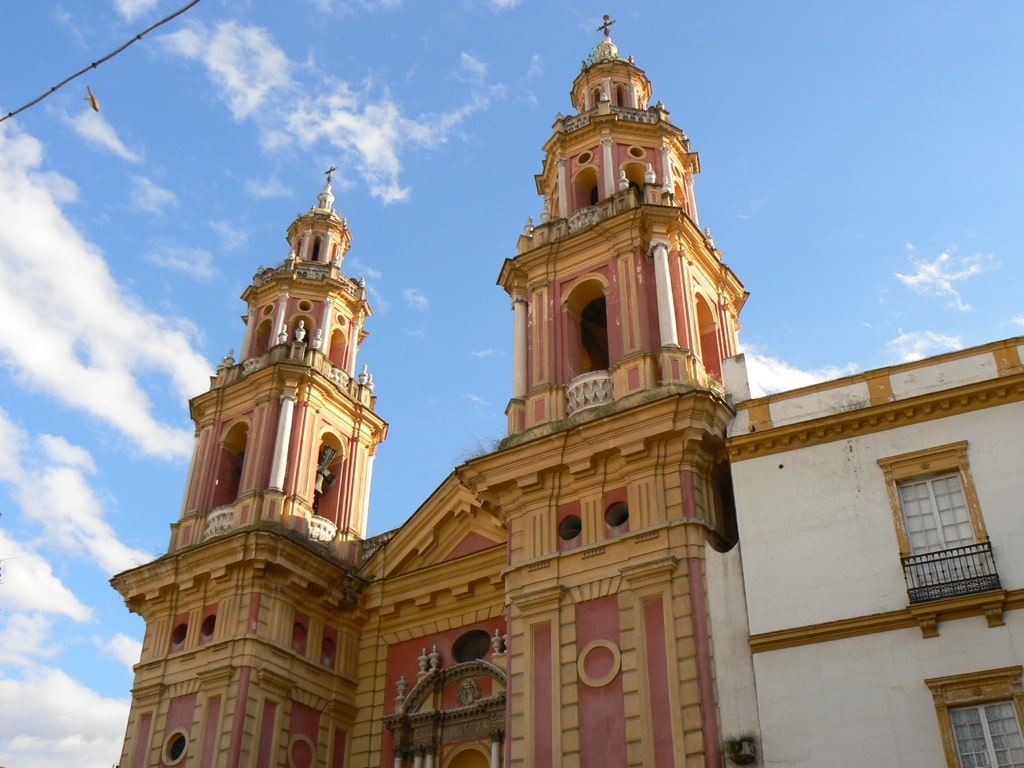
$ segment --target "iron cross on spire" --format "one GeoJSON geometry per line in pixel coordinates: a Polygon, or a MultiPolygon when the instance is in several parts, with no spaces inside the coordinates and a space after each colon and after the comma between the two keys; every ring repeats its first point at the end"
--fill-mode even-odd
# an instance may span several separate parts
{"type": "Polygon", "coordinates": [[[603,23],[597,29],[597,31],[603,31],[604,37],[610,37],[610,29],[616,22],[609,17],[608,13],[603,16],[603,23]]]}
{"type": "Polygon", "coordinates": [[[333,165],[325,171],[326,180],[327,184],[331,184],[333,173],[338,169],[333,165]]]}

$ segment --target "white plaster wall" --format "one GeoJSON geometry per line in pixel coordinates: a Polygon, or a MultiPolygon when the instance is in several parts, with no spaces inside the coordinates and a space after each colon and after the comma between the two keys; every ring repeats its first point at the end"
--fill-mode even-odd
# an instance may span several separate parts
{"type": "Polygon", "coordinates": [[[945,766],[936,711],[925,679],[1017,665],[1024,661],[1024,611],[1007,612],[1005,627],[988,628],[983,616],[940,623],[940,637],[924,639],[916,628],[761,653],[754,656],[762,731],[761,747],[764,766],[945,766]]]}
{"type": "Polygon", "coordinates": [[[892,373],[890,378],[893,394],[898,399],[951,388],[998,377],[998,372],[993,355],[988,352],[956,360],[948,360],[932,366],[916,367],[892,373]]]}
{"type": "Polygon", "coordinates": [[[707,587],[720,722],[723,736],[760,732],[754,683],[754,673],[748,638],[746,603],[744,595],[741,552],[739,545],[726,553],[720,553],[705,544],[705,575],[707,587]]]}
{"type": "Polygon", "coordinates": [[[771,400],[769,407],[772,424],[777,427],[865,407],[870,404],[870,394],[866,381],[856,381],[843,386],[838,386],[824,390],[811,392],[799,397],[771,400]]]}
{"type": "Polygon", "coordinates": [[[744,545],[743,567],[751,633],[755,634],[906,608],[907,600],[893,520],[879,458],[967,439],[970,465],[1004,588],[1024,588],[1024,519],[1024,404],[1011,404],[734,463],[732,468],[740,537],[744,545]]]}

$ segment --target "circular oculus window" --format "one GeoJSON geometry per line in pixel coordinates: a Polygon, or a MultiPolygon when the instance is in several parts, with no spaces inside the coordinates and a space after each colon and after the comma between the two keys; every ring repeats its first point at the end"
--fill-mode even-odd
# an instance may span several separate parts
{"type": "Polygon", "coordinates": [[[608,525],[613,528],[619,527],[627,522],[629,517],[629,512],[628,505],[623,502],[615,502],[606,509],[605,516],[605,520],[608,525]]]}
{"type": "Polygon", "coordinates": [[[584,165],[590,163],[593,158],[592,152],[586,151],[577,156],[577,164],[584,165]]]}
{"type": "Polygon", "coordinates": [[[188,740],[186,732],[180,729],[173,732],[168,738],[164,747],[164,763],[169,766],[173,766],[179,764],[186,757],[188,740]]]}
{"type": "Polygon", "coordinates": [[[558,528],[558,534],[561,539],[565,541],[570,541],[578,537],[582,530],[582,525],[581,518],[577,515],[568,515],[560,521],[558,528]]]}
{"type": "Polygon", "coordinates": [[[642,148],[638,146],[632,146],[628,148],[628,153],[632,158],[639,159],[646,157],[646,151],[642,148]]]}

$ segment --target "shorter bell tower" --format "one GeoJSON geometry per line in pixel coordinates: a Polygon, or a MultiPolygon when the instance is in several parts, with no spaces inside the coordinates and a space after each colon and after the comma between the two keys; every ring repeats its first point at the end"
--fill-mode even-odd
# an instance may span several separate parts
{"type": "Polygon", "coordinates": [[[374,383],[366,367],[357,370],[357,353],[370,312],[365,284],[346,276],[341,269],[352,240],[348,222],[335,211],[330,170],[315,204],[287,228],[288,254],[279,266],[258,269],[242,297],[248,308],[239,361],[227,354],[211,379],[210,389],[189,402],[197,438],[179,520],[173,523],[168,553],[153,562],[115,576],[112,584],[147,624],[120,768],[185,765],[206,768],[221,766],[340,765],[354,721],[359,639],[365,617],[357,605],[364,583],[356,574],[366,527],[373,457],[388,428],[375,409],[374,383]]]}

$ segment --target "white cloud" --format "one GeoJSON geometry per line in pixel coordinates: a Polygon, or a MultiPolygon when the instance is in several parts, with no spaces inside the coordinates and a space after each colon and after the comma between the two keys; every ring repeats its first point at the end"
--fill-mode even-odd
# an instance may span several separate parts
{"type": "Polygon", "coordinates": [[[28,613],[8,611],[3,619],[3,631],[0,635],[0,665],[9,665],[15,667],[31,667],[40,661],[57,657],[63,650],[55,635],[52,616],[38,612],[28,613]]]}
{"type": "Polygon", "coordinates": [[[488,73],[488,67],[487,63],[467,52],[461,52],[459,66],[452,75],[456,79],[463,82],[482,84],[485,80],[488,73]]]}
{"type": "MultiPolygon", "coordinates": [[[[994,261],[991,255],[975,254],[969,257],[960,257],[955,247],[939,254],[933,261],[916,258],[911,254],[910,260],[916,270],[908,274],[898,273],[894,274],[903,284],[919,295],[949,297],[951,306],[961,311],[969,311],[972,307],[962,299],[956,287],[958,283],[971,277],[994,265],[994,261]]],[[[907,248],[912,254],[915,250],[914,245],[908,243],[907,248]]]]}
{"type": "MultiPolygon", "coordinates": [[[[15,568],[14,575],[20,575],[29,592],[33,583],[45,584],[55,606],[65,606],[58,612],[83,620],[83,608],[53,575],[47,562],[34,553],[43,548],[57,548],[86,557],[111,574],[150,560],[152,555],[123,545],[105,518],[103,503],[85,477],[94,471],[94,463],[87,451],[60,438],[44,435],[37,437],[38,450],[32,448],[24,432],[12,424],[4,411],[0,410],[0,434],[12,440],[4,446],[8,456],[0,480],[10,486],[10,495],[18,503],[23,519],[31,522],[38,536],[31,550],[9,538],[4,543],[24,557],[25,562],[15,568]]],[[[20,607],[47,610],[31,603],[20,607]]]]}
{"type": "Polygon", "coordinates": [[[425,294],[416,289],[409,288],[403,291],[403,296],[409,308],[421,311],[426,311],[429,307],[429,302],[425,294]]]}
{"type": "Polygon", "coordinates": [[[71,182],[55,173],[39,173],[43,149],[36,139],[5,126],[0,132],[0,274],[0,302],[5,312],[5,332],[0,335],[0,362],[7,366],[15,382],[60,404],[83,411],[129,438],[143,453],[169,458],[188,458],[192,447],[192,429],[163,423],[153,414],[153,405],[138,376],[155,372],[171,383],[179,396],[189,397],[208,387],[210,366],[192,346],[190,334],[174,321],[145,309],[115,282],[99,250],[78,233],[61,211],[59,194],[66,194],[71,182]]]}
{"type": "Polygon", "coordinates": [[[108,766],[118,762],[129,711],[129,700],[105,698],[57,668],[32,667],[20,678],[0,677],[0,710],[3,714],[3,727],[0,731],[0,752],[8,764],[25,768],[50,768],[59,765],[108,766]]]}
{"type": "Polygon", "coordinates": [[[146,260],[160,267],[185,274],[201,280],[210,279],[216,272],[213,266],[213,257],[206,249],[177,246],[168,246],[156,251],[146,254],[146,260]]]}
{"type": "Polygon", "coordinates": [[[542,75],[544,71],[542,58],[540,54],[533,54],[530,60],[529,68],[524,78],[528,80],[542,75]]]}
{"type": "Polygon", "coordinates": [[[1013,322],[1018,325],[1023,326],[1024,326],[1024,315],[1018,315],[1013,318],[1013,322]]]}
{"type": "Polygon", "coordinates": [[[132,206],[138,210],[154,213],[163,213],[168,208],[177,206],[178,199],[174,192],[159,186],[146,177],[140,176],[133,176],[132,206]]]}
{"type": "Polygon", "coordinates": [[[156,7],[158,0],[114,0],[114,7],[118,14],[126,21],[131,21],[156,7]]]}
{"type": "MultiPolygon", "coordinates": [[[[4,531],[0,529],[0,552],[3,558],[3,610],[33,614],[54,614],[66,616],[77,621],[89,621],[92,616],[91,610],[81,602],[55,575],[50,564],[41,555],[23,546],[4,531]]],[[[9,634],[11,630],[9,624],[2,634],[0,645],[6,652],[13,644],[9,634]]]]}
{"type": "MultiPolygon", "coordinates": [[[[210,30],[197,23],[162,38],[166,51],[202,63],[236,120],[252,120],[259,128],[261,145],[267,152],[293,152],[297,143],[304,151],[322,142],[342,154],[342,166],[360,174],[372,194],[387,203],[407,199],[410,189],[401,184],[402,156],[411,149],[436,147],[445,143],[453,131],[473,113],[488,108],[491,98],[504,94],[502,86],[485,86],[486,64],[465,53],[458,70],[474,82],[466,104],[447,112],[408,117],[386,89],[371,78],[355,86],[291,61],[264,29],[225,22],[210,30]],[[295,79],[292,75],[301,71],[310,82],[295,79]]],[[[249,188],[251,194],[273,195],[273,188],[253,183],[249,188]]]]}
{"type": "Polygon", "coordinates": [[[292,64],[282,50],[275,44],[266,30],[253,26],[242,26],[234,21],[221,22],[212,32],[197,24],[161,38],[169,50],[186,58],[201,59],[214,82],[229,105],[236,120],[245,119],[259,109],[274,91],[282,91],[292,87],[291,74],[292,64]]]}
{"type": "Polygon", "coordinates": [[[210,221],[209,225],[221,238],[223,247],[228,250],[234,250],[239,248],[247,242],[249,235],[247,231],[234,227],[229,221],[210,221]]]}
{"type": "Polygon", "coordinates": [[[913,332],[900,332],[899,336],[889,342],[888,347],[899,362],[908,362],[922,359],[929,356],[945,352],[961,349],[963,345],[960,337],[940,334],[931,331],[913,332]]]}
{"type": "Polygon", "coordinates": [[[497,350],[493,349],[483,349],[485,350],[471,351],[471,355],[477,358],[485,358],[493,355],[497,353],[497,350]]]}
{"type": "Polygon", "coordinates": [[[94,637],[95,644],[105,654],[116,659],[127,667],[130,672],[136,663],[141,659],[142,643],[137,639],[119,632],[112,638],[94,637]]]}
{"type": "Polygon", "coordinates": [[[86,109],[69,121],[75,132],[89,144],[109,152],[125,160],[135,163],[141,162],[142,156],[127,147],[114,129],[101,114],[95,112],[90,109],[86,109]]]}
{"type": "Polygon", "coordinates": [[[856,365],[849,363],[844,366],[827,366],[817,369],[803,370],[775,357],[760,352],[747,346],[744,351],[752,397],[756,397],[797,388],[853,374],[857,369],[856,365]]]}
{"type": "MultiPolygon", "coordinates": [[[[92,474],[96,473],[96,467],[91,455],[85,448],[71,444],[65,437],[43,434],[38,437],[38,441],[48,461],[66,465],[80,470],[87,474],[92,474]]],[[[0,419],[4,415],[0,411],[0,419]]]]}
{"type": "Polygon", "coordinates": [[[281,197],[287,197],[292,194],[292,190],[275,177],[271,177],[263,180],[250,179],[245,182],[245,186],[248,193],[254,197],[261,199],[269,199],[281,197]]]}

